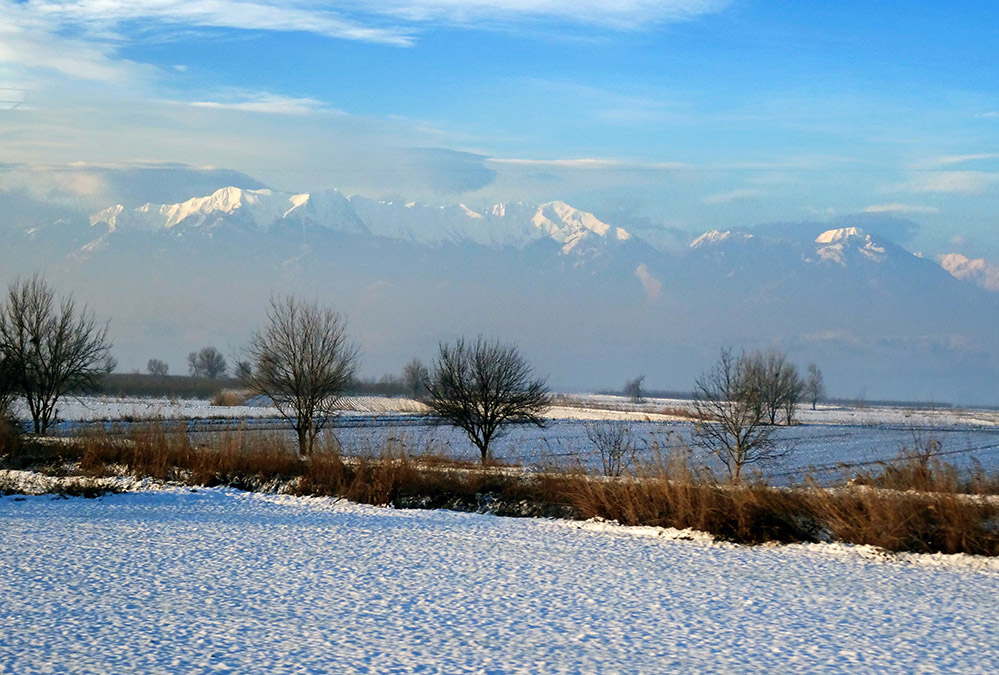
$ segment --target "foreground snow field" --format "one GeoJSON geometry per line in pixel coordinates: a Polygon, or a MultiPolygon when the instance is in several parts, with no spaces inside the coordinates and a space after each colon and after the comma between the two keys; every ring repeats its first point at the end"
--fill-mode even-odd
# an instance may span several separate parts
{"type": "Polygon", "coordinates": [[[0,497],[0,672],[303,673],[894,672],[996,672],[999,668],[999,568],[991,561],[921,556],[885,560],[856,548],[823,545],[749,548],[656,536],[655,530],[434,511],[396,511],[333,501],[211,490],[168,489],[109,496],[99,500],[0,497]]]}

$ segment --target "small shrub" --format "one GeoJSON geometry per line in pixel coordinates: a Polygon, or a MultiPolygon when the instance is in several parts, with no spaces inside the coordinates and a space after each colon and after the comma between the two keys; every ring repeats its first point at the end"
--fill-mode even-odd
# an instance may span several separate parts
{"type": "Polygon", "coordinates": [[[234,407],[244,405],[251,395],[248,391],[244,390],[228,389],[223,389],[213,395],[210,405],[224,407],[234,407]]]}

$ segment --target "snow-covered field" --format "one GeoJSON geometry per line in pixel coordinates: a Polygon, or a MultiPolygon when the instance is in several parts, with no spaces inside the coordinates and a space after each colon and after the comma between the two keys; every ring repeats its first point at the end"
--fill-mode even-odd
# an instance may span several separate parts
{"type": "Polygon", "coordinates": [[[431,511],[397,511],[323,499],[292,498],[215,489],[170,489],[109,496],[99,500],[0,497],[0,673],[613,673],[721,672],[990,673],[999,671],[999,569],[992,561],[940,556],[882,557],[862,548],[826,545],[749,548],[715,543],[698,536],[685,541],[651,529],[431,511]]]}

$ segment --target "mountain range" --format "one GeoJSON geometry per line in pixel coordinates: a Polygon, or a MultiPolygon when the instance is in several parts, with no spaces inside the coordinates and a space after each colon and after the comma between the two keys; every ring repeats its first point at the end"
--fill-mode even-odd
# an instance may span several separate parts
{"type": "Polygon", "coordinates": [[[345,312],[365,356],[365,373],[395,372],[412,356],[431,359],[438,341],[481,333],[517,343],[555,387],[567,389],[613,387],[640,373],[653,388],[690,390],[697,375],[712,364],[722,346],[750,349],[777,343],[803,365],[813,360],[823,368],[830,391],[839,396],[997,402],[999,295],[987,292],[999,277],[982,262],[947,255],[939,260],[925,259],[862,227],[800,224],[708,232],[686,241],[674,231],[626,228],[557,200],[542,204],[504,203],[476,207],[373,200],[332,191],[304,194],[230,185],[172,203],[122,201],[84,216],[56,212],[0,230],[0,262],[15,274],[41,270],[57,287],[70,289],[97,313],[110,318],[119,361],[128,368],[142,368],[148,358],[162,358],[179,369],[187,352],[214,343],[235,357],[264,313],[269,296],[290,293],[312,296],[345,312]]]}

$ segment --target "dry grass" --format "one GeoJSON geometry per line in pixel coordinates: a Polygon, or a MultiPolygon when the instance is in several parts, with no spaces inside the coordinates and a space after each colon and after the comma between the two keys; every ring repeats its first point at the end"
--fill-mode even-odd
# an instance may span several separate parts
{"type": "Polygon", "coordinates": [[[212,396],[210,405],[224,407],[231,407],[242,406],[253,395],[248,390],[232,389],[223,389],[212,396]]]}
{"type": "Polygon", "coordinates": [[[481,466],[436,455],[426,449],[413,457],[402,442],[391,444],[374,457],[341,458],[338,444],[331,437],[308,459],[299,458],[293,447],[281,438],[236,430],[216,436],[210,444],[195,444],[183,426],[159,423],[123,436],[92,432],[65,443],[46,444],[2,439],[4,468],[30,468],[53,475],[150,477],[204,486],[226,485],[246,489],[341,497],[359,502],[408,508],[443,508],[508,515],[610,519],[628,525],[645,525],[700,530],[730,541],[747,543],[831,540],[873,545],[894,551],[965,553],[999,556],[999,499],[983,497],[981,487],[998,481],[982,473],[962,480],[958,471],[924,453],[915,453],[876,474],[861,476],[858,484],[842,488],[826,488],[815,485],[793,490],[758,484],[724,483],[689,463],[689,453],[674,445],[669,452],[652,446],[652,458],[623,477],[598,477],[584,471],[529,471],[506,465],[481,466]]]}
{"type": "Polygon", "coordinates": [[[697,421],[703,420],[705,416],[695,410],[682,407],[664,407],[658,410],[658,414],[697,421]]]}

